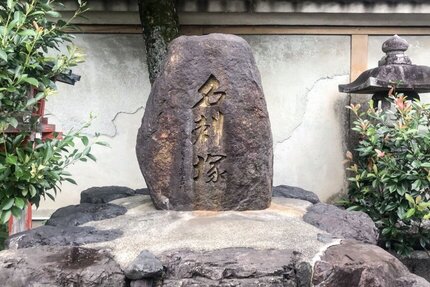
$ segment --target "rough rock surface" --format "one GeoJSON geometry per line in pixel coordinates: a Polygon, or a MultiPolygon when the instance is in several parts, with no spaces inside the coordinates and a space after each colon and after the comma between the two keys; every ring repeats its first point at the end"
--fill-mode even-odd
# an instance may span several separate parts
{"type": "MultiPolygon", "coordinates": [[[[65,286],[122,286],[129,283],[131,287],[169,286],[198,287],[202,286],[245,287],[309,287],[312,280],[319,287],[365,287],[429,287],[428,282],[421,278],[413,275],[398,260],[375,245],[346,241],[338,246],[340,240],[333,239],[331,235],[303,221],[302,218],[308,208],[312,206],[311,202],[295,199],[274,197],[270,209],[244,212],[232,211],[184,211],[180,212],[156,210],[148,196],[139,195],[115,200],[111,203],[128,209],[125,215],[100,221],[87,222],[86,226],[68,228],[48,226],[35,230],[35,241],[23,239],[21,245],[34,243],[36,247],[15,250],[11,249],[0,252],[0,285],[16,287],[65,286]],[[156,268],[157,272],[147,272],[142,276],[156,276],[135,280],[126,279],[124,272],[141,252],[143,247],[162,262],[164,283],[160,277],[160,265],[156,268]],[[97,228],[98,235],[120,230],[123,234],[114,240],[84,244],[80,247],[60,246],[36,246],[40,244],[80,244],[88,238],[79,238],[79,234],[69,234],[71,240],[62,238],[61,230],[68,232],[84,230],[91,226],[97,228]],[[43,235],[50,238],[37,238],[38,230],[44,230],[43,235]],[[115,258],[115,263],[110,254],[98,250],[109,250],[115,258]],[[315,277],[310,276],[315,262],[315,277]]],[[[148,265],[149,261],[143,260],[142,265],[148,265]]]]}
{"type": "Polygon", "coordinates": [[[149,191],[148,188],[139,188],[141,189],[136,189],[135,191],[135,195],[149,195],[149,191]]]}
{"type": "Polygon", "coordinates": [[[134,280],[130,282],[130,287],[154,287],[153,282],[153,280],[149,279],[147,280],[134,280]]]}
{"type": "Polygon", "coordinates": [[[113,200],[126,197],[133,196],[141,194],[148,194],[147,188],[143,188],[134,190],[128,187],[122,186],[105,186],[101,187],[92,187],[81,192],[81,198],[80,203],[92,203],[94,204],[107,203],[113,200]]]}
{"type": "Polygon", "coordinates": [[[244,247],[258,249],[291,249],[302,254],[304,260],[310,260],[319,252],[329,245],[338,241],[336,240],[322,242],[318,240],[318,235],[325,232],[309,224],[303,222],[302,217],[311,203],[302,200],[283,198],[273,198],[270,209],[262,210],[241,212],[237,211],[184,211],[180,212],[172,211],[156,210],[148,196],[122,198],[111,203],[129,207],[127,214],[115,218],[87,223],[86,226],[92,226],[100,230],[111,229],[120,229],[124,234],[120,238],[110,241],[87,244],[86,247],[95,248],[105,248],[110,250],[124,270],[139,254],[143,248],[158,256],[165,251],[182,249],[195,250],[213,250],[234,247],[244,247]]]}
{"type": "Polygon", "coordinates": [[[79,247],[61,247],[44,246],[39,247],[15,250],[7,250],[0,253],[0,281],[2,286],[13,287],[55,287],[64,286],[97,287],[103,286],[118,287],[125,286],[125,277],[120,267],[107,252],[79,247]]]}
{"type": "MultiPolygon", "coordinates": [[[[430,282],[430,254],[425,251],[413,251],[409,256],[405,257],[398,257],[399,260],[413,273],[422,277],[428,281],[430,282]]],[[[399,255],[393,254],[397,257],[399,255]]]]}
{"type": "Polygon", "coordinates": [[[83,204],[69,206],[61,208],[54,212],[46,223],[46,225],[67,227],[70,226],[77,226],[92,221],[97,221],[114,217],[125,214],[128,210],[124,207],[113,204],[99,204],[81,203],[83,204]]]}
{"type": "Polygon", "coordinates": [[[374,223],[368,215],[362,212],[344,210],[332,205],[321,203],[308,207],[308,212],[303,216],[304,221],[335,236],[347,239],[353,239],[367,243],[376,244],[378,239],[378,231],[374,223]]]}
{"type": "Polygon", "coordinates": [[[127,278],[133,280],[137,280],[145,278],[149,278],[156,277],[162,274],[163,270],[163,266],[161,262],[154,255],[148,251],[144,250],[138,256],[124,271],[127,278]]]}
{"type": "Polygon", "coordinates": [[[101,187],[92,187],[81,192],[81,198],[80,203],[92,203],[94,204],[107,203],[110,201],[120,198],[136,195],[135,191],[130,188],[122,186],[105,186],[101,187]]]}
{"type": "Polygon", "coordinates": [[[305,200],[310,202],[314,204],[319,203],[320,201],[319,197],[314,193],[310,191],[308,191],[298,187],[284,185],[280,185],[280,186],[273,187],[272,192],[273,190],[273,196],[276,197],[282,197],[298,199],[305,200]]]}
{"type": "Polygon", "coordinates": [[[155,205],[158,209],[181,210],[251,210],[268,208],[271,200],[273,151],[269,118],[263,93],[259,73],[249,45],[244,39],[233,35],[212,34],[203,36],[182,36],[171,42],[162,73],[154,83],[146,107],[142,123],[137,139],[136,151],[140,167],[155,205]]]}
{"type": "Polygon", "coordinates": [[[430,283],[418,276],[411,274],[405,266],[396,258],[382,249],[374,245],[360,243],[355,241],[345,241],[338,245],[329,247],[325,253],[315,265],[313,283],[317,287],[430,287],[430,283]]]}
{"type": "Polygon", "coordinates": [[[61,227],[44,225],[21,233],[15,234],[8,239],[5,244],[6,248],[11,249],[17,249],[48,245],[51,246],[77,246],[85,244],[112,240],[121,236],[122,232],[118,230],[98,230],[93,227],[61,227]]]}
{"type": "Polygon", "coordinates": [[[293,252],[290,250],[257,250],[249,248],[228,248],[212,251],[205,251],[201,252],[185,250],[170,251],[162,254],[160,258],[166,268],[163,285],[167,287],[180,286],[198,286],[202,287],[217,286],[242,286],[252,287],[263,286],[272,287],[293,286],[308,287],[310,282],[311,273],[309,264],[300,264],[300,253],[293,252]],[[298,268],[299,264],[303,267],[298,268]]]}

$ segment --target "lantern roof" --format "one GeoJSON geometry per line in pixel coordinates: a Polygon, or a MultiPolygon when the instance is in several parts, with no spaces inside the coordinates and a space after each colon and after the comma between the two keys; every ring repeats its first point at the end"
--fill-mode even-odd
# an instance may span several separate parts
{"type": "Polygon", "coordinates": [[[396,34],[383,43],[381,50],[387,54],[378,62],[378,67],[371,69],[365,71],[354,81],[349,84],[339,85],[339,91],[344,93],[371,94],[378,92],[388,91],[394,85],[397,92],[409,92],[413,91],[417,93],[423,93],[430,92],[430,66],[413,65],[411,60],[405,53],[409,46],[407,41],[396,34]]]}

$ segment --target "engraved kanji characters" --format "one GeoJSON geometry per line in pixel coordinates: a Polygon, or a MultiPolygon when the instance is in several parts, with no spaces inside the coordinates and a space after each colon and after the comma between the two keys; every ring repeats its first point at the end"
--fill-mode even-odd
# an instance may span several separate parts
{"type": "Polygon", "coordinates": [[[219,86],[219,82],[212,74],[198,91],[202,96],[200,100],[193,106],[194,123],[194,127],[192,131],[192,142],[194,146],[194,181],[204,177],[206,183],[215,183],[227,173],[220,166],[226,156],[222,154],[221,140],[223,133],[224,116],[220,110],[220,105],[226,95],[224,91],[218,90],[219,86]]]}

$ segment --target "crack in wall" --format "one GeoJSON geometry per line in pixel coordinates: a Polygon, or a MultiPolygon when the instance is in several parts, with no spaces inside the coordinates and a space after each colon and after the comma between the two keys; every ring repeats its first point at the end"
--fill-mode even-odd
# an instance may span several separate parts
{"type": "Polygon", "coordinates": [[[294,134],[301,126],[303,123],[305,119],[308,108],[309,100],[309,95],[320,81],[328,80],[332,80],[336,78],[342,77],[349,76],[349,74],[333,74],[335,75],[321,77],[314,81],[310,88],[306,88],[306,91],[304,95],[305,99],[305,107],[303,112],[301,116],[302,121],[301,119],[300,123],[295,126],[292,130],[289,136],[276,142],[274,148],[279,144],[282,144],[289,140],[294,134]]]}
{"type": "MultiPolygon", "coordinates": [[[[278,144],[282,144],[289,140],[300,127],[303,123],[307,113],[308,109],[309,99],[309,95],[314,89],[317,84],[321,81],[328,80],[332,80],[336,78],[348,76],[350,74],[333,74],[335,75],[321,77],[314,81],[310,88],[306,88],[306,91],[304,95],[305,101],[305,107],[303,112],[301,116],[301,122],[294,127],[291,132],[289,136],[283,139],[276,142],[275,146],[278,144]]],[[[118,129],[115,122],[119,115],[124,114],[129,115],[133,115],[146,108],[143,106],[139,106],[135,111],[131,112],[124,111],[120,111],[116,113],[111,121],[114,128],[114,134],[101,133],[101,135],[106,136],[110,138],[115,138],[118,134],[118,129]]]]}
{"type": "Polygon", "coordinates": [[[124,114],[128,115],[132,115],[136,114],[142,110],[146,110],[144,106],[139,106],[135,111],[131,112],[124,111],[120,111],[116,113],[111,121],[112,124],[114,129],[114,133],[113,134],[101,133],[99,134],[110,138],[115,138],[118,134],[118,129],[115,122],[119,115],[124,114]]]}

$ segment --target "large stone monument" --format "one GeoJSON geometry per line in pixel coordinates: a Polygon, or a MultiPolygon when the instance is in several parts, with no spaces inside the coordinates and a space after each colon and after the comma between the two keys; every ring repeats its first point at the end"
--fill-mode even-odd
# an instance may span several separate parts
{"type": "Polygon", "coordinates": [[[205,36],[181,36],[170,44],[162,72],[154,84],[147,103],[141,127],[138,134],[136,151],[140,167],[149,189],[152,200],[158,209],[185,210],[234,210],[265,209],[270,205],[271,197],[273,152],[269,119],[259,74],[250,47],[244,39],[233,35],[213,34],[205,36]]]}

